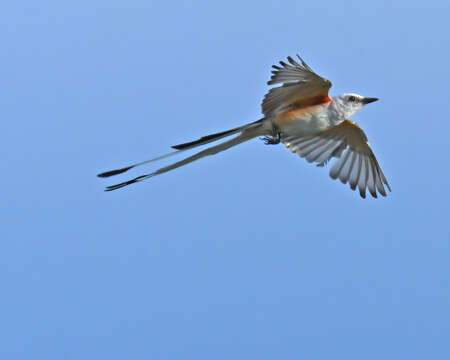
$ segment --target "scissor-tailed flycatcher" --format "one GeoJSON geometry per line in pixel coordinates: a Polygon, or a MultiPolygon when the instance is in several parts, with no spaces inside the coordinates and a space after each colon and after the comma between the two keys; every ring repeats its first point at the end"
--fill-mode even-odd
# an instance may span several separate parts
{"type": "Polygon", "coordinates": [[[132,168],[176,154],[180,152],[236,134],[235,137],[199,152],[191,156],[155,171],[118,184],[106,187],[106,191],[114,190],[152,177],[182,166],[206,156],[215,154],[258,136],[262,136],[266,144],[277,144],[281,141],[293,152],[304,158],[309,162],[315,162],[319,166],[323,166],[333,157],[337,158],[330,170],[331,179],[340,179],[342,183],[349,183],[352,190],[358,187],[361,197],[365,198],[367,187],[372,197],[377,197],[377,190],[381,195],[386,196],[384,185],[391,190],[389,185],[369,145],[365,134],[358,124],[347,119],[364,105],[379,100],[375,98],[365,97],[355,94],[346,94],[330,97],[328,91],[332,85],[330,81],[318,75],[297,55],[301,63],[288,56],[288,64],[280,60],[280,66],[274,64],[271,78],[267,85],[282,84],[269,90],[262,102],[263,119],[236,128],[202,137],[198,140],[173,146],[176,151],[139,163],[127,167],[98,174],[99,177],[107,177],[122,173],[132,168]]]}

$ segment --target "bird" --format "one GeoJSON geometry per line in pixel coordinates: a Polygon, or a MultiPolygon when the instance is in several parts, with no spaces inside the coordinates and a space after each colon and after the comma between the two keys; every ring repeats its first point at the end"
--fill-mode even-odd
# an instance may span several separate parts
{"type": "Polygon", "coordinates": [[[267,85],[278,85],[270,89],[264,97],[261,105],[263,117],[256,121],[224,131],[200,137],[200,139],[172,146],[175,151],[122,168],[100,173],[96,176],[103,178],[123,173],[133,168],[177,154],[234,135],[231,139],[221,142],[174,163],[154,171],[117,184],[105,187],[105,191],[112,191],[162,174],[207,156],[216,154],[239,144],[258,137],[268,145],[275,145],[281,142],[292,152],[322,168],[333,159],[329,174],[332,179],[338,179],[344,184],[348,183],[352,190],[358,189],[361,197],[365,199],[367,188],[373,198],[377,198],[377,192],[386,197],[386,188],[391,191],[390,186],[369,144],[365,133],[357,123],[348,118],[367,104],[377,101],[376,97],[366,97],[353,93],[346,93],[330,97],[329,93],[332,83],[312,70],[297,53],[297,60],[290,56],[284,61],[272,66],[272,75],[267,85]]]}

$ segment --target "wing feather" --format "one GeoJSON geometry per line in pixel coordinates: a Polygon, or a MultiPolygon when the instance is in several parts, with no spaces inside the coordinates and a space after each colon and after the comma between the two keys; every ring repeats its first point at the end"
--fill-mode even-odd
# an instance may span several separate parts
{"type": "Polygon", "coordinates": [[[368,173],[368,179],[367,186],[369,191],[374,198],[377,198],[377,196],[375,184],[375,176],[376,172],[374,171],[373,164],[367,156],[366,159],[366,165],[368,169],[367,171],[368,173]]]}
{"type": "Polygon", "coordinates": [[[358,188],[361,197],[365,198],[367,190],[375,199],[378,193],[386,197],[386,191],[384,185],[391,191],[390,187],[367,141],[367,138],[363,131],[356,123],[349,120],[345,120],[337,126],[313,135],[303,136],[289,136],[282,139],[283,143],[293,152],[304,158],[309,162],[317,162],[318,166],[322,166],[335,156],[337,158],[330,170],[330,177],[334,179],[338,179],[343,183],[349,183],[351,190],[358,188]]]}
{"type": "Polygon", "coordinates": [[[297,55],[301,63],[299,63],[291,57],[287,58],[289,64],[283,61],[279,61],[281,66],[273,65],[272,78],[268,81],[268,85],[281,84],[283,85],[270,89],[263,99],[262,106],[262,111],[265,117],[271,117],[275,111],[288,106],[295,102],[303,99],[312,98],[319,96],[327,97],[329,89],[332,85],[330,81],[318,75],[297,55]]]}
{"type": "Polygon", "coordinates": [[[309,155],[317,149],[319,149],[324,145],[327,143],[328,139],[324,138],[326,139],[322,139],[318,142],[302,148],[300,148],[297,150],[297,154],[298,154],[302,157],[308,158],[309,155]]]}
{"type": "Polygon", "coordinates": [[[332,155],[333,152],[340,146],[340,142],[335,139],[330,139],[327,144],[323,146],[315,152],[314,156],[313,157],[311,153],[310,155],[310,159],[306,159],[310,162],[316,162],[320,164],[324,163],[325,162],[329,160],[332,155]]]}
{"type": "Polygon", "coordinates": [[[365,194],[367,183],[367,173],[366,158],[364,155],[360,155],[360,171],[358,177],[358,186],[361,197],[365,198],[366,196],[366,192],[365,194]]]}

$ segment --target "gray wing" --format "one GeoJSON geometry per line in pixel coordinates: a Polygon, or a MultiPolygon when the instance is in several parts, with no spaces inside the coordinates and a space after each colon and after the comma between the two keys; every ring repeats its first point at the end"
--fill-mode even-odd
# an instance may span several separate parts
{"type": "Polygon", "coordinates": [[[317,134],[308,136],[289,136],[282,139],[283,143],[293,152],[304,158],[309,162],[316,162],[318,166],[323,166],[333,157],[339,158],[333,164],[330,170],[330,177],[334,179],[339,178],[344,185],[347,181],[353,191],[358,187],[361,197],[366,198],[366,188],[375,199],[377,196],[377,189],[382,196],[386,196],[386,192],[383,184],[391,191],[390,187],[380,167],[378,162],[369,145],[366,136],[360,127],[355,123],[346,119],[341,124],[317,134]]]}
{"type": "Polygon", "coordinates": [[[330,81],[318,75],[297,55],[298,59],[300,60],[301,64],[296,61],[291,57],[286,58],[290,64],[280,61],[281,66],[273,65],[272,75],[267,84],[272,85],[280,83],[284,85],[270,89],[263,99],[262,106],[262,111],[265,117],[270,117],[276,110],[289,105],[297,101],[309,98],[320,96],[327,97],[329,89],[332,85],[330,81]]]}

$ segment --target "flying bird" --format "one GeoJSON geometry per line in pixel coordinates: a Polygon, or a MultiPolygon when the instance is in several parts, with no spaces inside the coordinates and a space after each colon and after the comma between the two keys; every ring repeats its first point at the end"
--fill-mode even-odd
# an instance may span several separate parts
{"type": "Polygon", "coordinates": [[[262,103],[263,117],[259,120],[226,131],[204,136],[197,140],[172,146],[176,151],[119,169],[109,171],[98,174],[99,177],[107,177],[125,172],[135,167],[168,157],[193,148],[210,143],[229,136],[237,135],[228,140],[207,148],[191,156],[155,171],[118,184],[106,187],[104,191],[109,191],[142,181],[185,165],[208,155],[213,155],[256,137],[261,137],[266,144],[277,144],[281,142],[294,153],[319,166],[325,166],[330,159],[336,158],[330,170],[330,178],[339,179],[344,184],[348,182],[352,190],[358,189],[362,198],[366,198],[366,188],[375,199],[378,193],[386,197],[385,185],[390,192],[390,187],[368,143],[366,135],[357,123],[347,119],[353,114],[367,104],[377,101],[377,98],[350,93],[329,97],[329,90],[332,86],[331,82],[315,73],[298,54],[298,61],[291,57],[287,57],[288,62],[280,61],[278,65],[273,65],[272,75],[267,85],[281,84],[270,89],[264,97],[262,103]]]}

